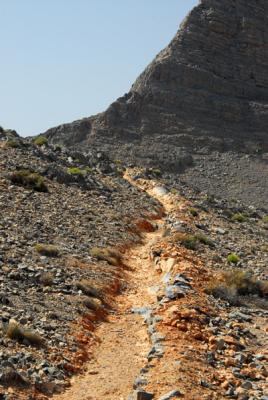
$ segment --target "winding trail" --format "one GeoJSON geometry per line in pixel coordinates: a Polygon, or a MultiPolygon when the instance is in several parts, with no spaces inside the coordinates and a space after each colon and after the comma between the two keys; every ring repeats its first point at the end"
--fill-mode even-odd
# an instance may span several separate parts
{"type": "Polygon", "coordinates": [[[155,297],[149,289],[159,282],[159,276],[153,269],[149,256],[151,247],[161,236],[161,229],[155,232],[146,234],[143,244],[129,250],[126,255],[125,262],[129,268],[126,273],[127,289],[116,297],[117,307],[109,317],[107,322],[101,324],[96,331],[96,335],[100,340],[100,344],[96,345],[93,354],[93,359],[87,364],[87,372],[82,376],[73,377],[71,388],[63,394],[53,397],[57,400],[125,400],[133,390],[133,383],[147,360],[146,356],[151,348],[146,326],[142,317],[132,312],[132,308],[151,307],[155,302],[155,297]]]}
{"type": "MultiPolygon", "coordinates": [[[[146,392],[154,394],[156,399],[173,391],[180,393],[185,400],[220,400],[226,398],[226,390],[234,385],[243,391],[242,383],[232,373],[235,351],[243,349],[246,358],[249,350],[252,355],[264,352],[263,373],[256,389],[265,390],[265,379],[267,373],[264,365],[268,366],[266,362],[268,329],[266,317],[267,313],[261,311],[259,318],[253,310],[252,321],[242,323],[242,328],[252,331],[251,339],[247,340],[241,336],[232,336],[232,330],[222,324],[220,333],[206,322],[207,318],[211,321],[216,321],[216,316],[220,316],[220,320],[228,321],[230,310],[217,308],[204,292],[203,288],[215,272],[206,269],[198,256],[183,248],[178,249],[172,245],[163,245],[163,233],[166,222],[160,218],[157,222],[158,228],[155,232],[144,234],[143,243],[127,250],[124,257],[124,263],[127,267],[124,272],[124,281],[128,285],[116,298],[116,305],[113,312],[109,314],[107,321],[98,326],[95,332],[97,342],[92,349],[93,357],[86,365],[87,369],[84,375],[72,377],[70,388],[64,393],[54,396],[54,400],[127,400],[133,392],[133,385],[137,377],[145,377],[146,392]],[[183,297],[166,304],[157,305],[156,292],[163,285],[161,273],[170,272],[175,264],[173,272],[189,277],[193,290],[183,297]],[[148,353],[152,351],[153,340],[149,336],[149,329],[142,316],[132,311],[136,309],[149,309],[159,318],[156,332],[164,338],[164,350],[160,357],[149,361],[148,353]],[[208,362],[208,356],[223,336],[225,348],[224,352],[215,353],[219,361],[217,368],[208,362]],[[152,250],[157,249],[157,244],[165,250],[160,259],[161,267],[151,259],[152,250]]],[[[138,186],[160,202],[165,209],[168,218],[173,215],[184,220],[189,202],[177,196],[166,195],[164,188],[141,180],[138,186]]],[[[254,367],[247,366],[244,371],[250,379],[255,377],[254,367]]],[[[130,177],[124,177],[134,185],[130,177]]],[[[236,320],[234,325],[239,326],[236,320]]]]}

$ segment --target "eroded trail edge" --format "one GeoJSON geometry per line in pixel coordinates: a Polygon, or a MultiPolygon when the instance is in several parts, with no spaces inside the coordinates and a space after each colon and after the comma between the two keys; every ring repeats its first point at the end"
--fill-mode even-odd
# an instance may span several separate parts
{"type": "MultiPolygon", "coordinates": [[[[155,298],[153,290],[158,281],[158,274],[152,270],[152,263],[149,257],[151,247],[161,236],[161,229],[153,233],[147,233],[144,240],[144,244],[129,250],[125,256],[125,262],[127,266],[125,277],[128,283],[128,288],[116,297],[116,308],[113,313],[109,315],[107,321],[97,328],[96,335],[99,339],[99,344],[95,347],[92,360],[88,363],[87,370],[84,376],[74,378],[70,389],[63,394],[55,397],[57,399],[82,399],[87,400],[110,399],[126,399],[133,389],[133,384],[141,369],[146,363],[151,346],[147,329],[142,317],[149,315],[150,311],[154,306],[155,298]]],[[[158,221],[160,226],[162,221],[158,221]]]]}

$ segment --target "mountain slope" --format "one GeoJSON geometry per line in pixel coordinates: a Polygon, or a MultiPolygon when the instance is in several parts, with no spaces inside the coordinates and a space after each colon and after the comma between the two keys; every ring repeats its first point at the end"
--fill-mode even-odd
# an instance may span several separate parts
{"type": "MultiPolygon", "coordinates": [[[[244,201],[254,188],[249,182],[257,180],[257,187],[266,187],[268,170],[267,163],[268,139],[268,77],[267,73],[268,57],[268,4],[263,0],[254,0],[250,2],[246,0],[203,0],[191,12],[182,24],[174,39],[153,61],[140,76],[127,94],[115,101],[105,112],[98,115],[48,130],[46,134],[50,141],[76,147],[89,148],[99,147],[115,159],[123,159],[138,165],[160,166],[169,171],[180,172],[195,163],[196,154],[220,153],[220,159],[223,152],[245,153],[258,154],[259,160],[252,159],[252,174],[238,194],[244,201]]],[[[214,192],[213,178],[207,177],[201,190],[211,185],[214,192]]],[[[189,180],[200,181],[200,175],[193,171],[189,180]]],[[[227,167],[225,173],[231,176],[233,171],[227,167]]],[[[237,162],[241,171],[243,164],[238,158],[237,162]]],[[[208,160],[207,169],[215,168],[208,160]]],[[[239,172],[235,179],[239,181],[239,172]]],[[[265,192],[263,199],[268,198],[265,192]]]]}

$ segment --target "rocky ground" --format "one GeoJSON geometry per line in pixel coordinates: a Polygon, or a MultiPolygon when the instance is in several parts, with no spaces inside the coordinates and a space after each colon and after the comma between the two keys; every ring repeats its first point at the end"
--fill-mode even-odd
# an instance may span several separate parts
{"type": "Polygon", "coordinates": [[[92,315],[92,307],[111,306],[111,295],[119,289],[121,283],[120,266],[98,260],[90,255],[90,250],[96,246],[119,248],[140,240],[137,231],[137,224],[141,224],[144,217],[155,213],[159,206],[157,202],[131,185],[123,179],[118,167],[99,153],[95,154],[70,153],[44,145],[40,146],[18,138],[14,132],[4,132],[0,138],[0,208],[1,212],[0,227],[0,293],[2,328],[0,343],[0,363],[1,367],[0,384],[9,387],[9,390],[3,389],[2,393],[10,393],[5,398],[11,399],[13,395],[10,386],[15,381],[22,386],[34,388],[33,396],[38,396],[34,391],[50,394],[64,386],[73,372],[80,370],[87,356],[87,346],[91,339],[92,319],[100,319],[100,315],[92,315]],[[28,170],[40,174],[47,187],[47,192],[41,192],[15,184],[10,180],[12,175],[22,170],[28,170]],[[24,337],[8,338],[6,332],[9,324],[13,319],[22,329],[36,333],[43,339],[41,345],[34,346],[24,337]],[[57,254],[40,254],[36,245],[53,245],[57,254]],[[93,292],[98,298],[97,306],[86,301],[88,292],[93,292]],[[70,173],[70,169],[75,167],[86,172],[82,174],[70,173]]]}
{"type": "Polygon", "coordinates": [[[232,398],[256,400],[267,398],[267,325],[268,307],[267,300],[268,224],[266,206],[246,206],[240,201],[215,197],[205,191],[195,190],[179,177],[164,175],[158,170],[131,169],[123,176],[122,162],[110,160],[100,152],[82,153],[18,138],[14,132],[1,131],[0,136],[0,213],[0,295],[2,324],[0,342],[0,376],[1,398],[10,400],[49,398],[65,389],[74,375],[87,371],[85,377],[74,379],[72,388],[64,394],[59,394],[57,399],[126,399],[169,399],[180,397],[191,400],[232,398]],[[223,272],[242,273],[244,281],[236,281],[227,287],[223,285],[223,272]],[[26,170],[38,178],[38,185],[18,180],[18,173],[26,170]]]}
{"type": "Polygon", "coordinates": [[[267,154],[260,155],[256,154],[251,154],[232,152],[213,152],[202,154],[197,154],[193,156],[193,165],[187,168],[180,174],[174,177],[174,181],[178,180],[178,184],[182,182],[193,188],[226,200],[240,200],[241,203],[255,206],[268,212],[268,204],[267,200],[268,194],[268,159],[267,154]]]}
{"type": "MultiPolygon", "coordinates": [[[[236,203],[230,204],[224,201],[194,193],[189,190],[169,186],[166,179],[163,183],[148,181],[148,174],[137,173],[132,175],[133,181],[163,203],[167,212],[164,222],[164,237],[158,240],[150,247],[151,269],[158,271],[161,278],[157,286],[153,288],[157,302],[143,312],[152,344],[147,363],[139,376],[140,386],[135,388],[153,395],[158,399],[169,399],[177,397],[188,399],[212,399],[235,398],[247,400],[266,399],[268,394],[267,373],[267,351],[268,345],[267,328],[268,305],[267,297],[255,295],[236,295],[235,307],[231,297],[222,296],[220,300],[207,294],[207,290],[226,270],[230,273],[246,271],[256,278],[267,282],[267,226],[262,212],[252,207],[248,208],[236,203]],[[185,232],[197,235],[205,235],[209,241],[189,250],[178,239],[178,233],[185,232]],[[238,264],[232,264],[227,261],[228,254],[236,252],[240,257],[238,264]],[[243,212],[247,217],[244,222],[238,222],[236,216],[243,212]]],[[[137,389],[132,398],[138,398],[137,389]]]]}

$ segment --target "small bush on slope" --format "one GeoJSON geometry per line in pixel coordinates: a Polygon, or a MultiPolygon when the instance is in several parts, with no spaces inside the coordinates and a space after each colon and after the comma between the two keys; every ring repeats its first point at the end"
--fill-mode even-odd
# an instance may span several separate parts
{"type": "Polygon", "coordinates": [[[18,324],[16,320],[10,320],[7,327],[6,326],[6,331],[5,333],[8,338],[22,342],[29,343],[30,345],[39,346],[43,344],[44,343],[44,339],[36,332],[32,331],[28,329],[25,329],[18,324]]]}
{"type": "Polygon", "coordinates": [[[25,187],[40,192],[46,192],[49,190],[48,189],[44,181],[44,178],[37,173],[29,171],[30,170],[20,170],[13,172],[10,176],[10,180],[13,184],[25,187]]]}
{"type": "Polygon", "coordinates": [[[227,301],[233,305],[239,305],[239,296],[253,295],[257,295],[261,297],[268,297],[268,283],[265,281],[259,280],[253,277],[251,273],[247,271],[231,271],[223,274],[220,278],[215,281],[211,282],[206,289],[206,293],[213,295],[216,298],[220,298],[227,301]]]}
{"type": "Polygon", "coordinates": [[[46,137],[42,136],[38,136],[38,137],[34,139],[34,144],[38,146],[40,146],[47,145],[48,143],[48,139],[46,137]]]}
{"type": "Polygon", "coordinates": [[[36,244],[35,246],[35,250],[41,255],[48,257],[58,257],[59,255],[59,250],[56,246],[52,245],[40,244],[36,244]]]}
{"type": "Polygon", "coordinates": [[[240,261],[240,257],[236,254],[234,253],[232,253],[228,255],[227,260],[230,264],[236,264],[240,261]]]}
{"type": "Polygon", "coordinates": [[[103,248],[95,247],[90,250],[90,255],[95,258],[99,260],[107,261],[110,264],[116,266],[118,266],[122,264],[122,256],[118,251],[111,249],[107,248],[103,248]]]}

